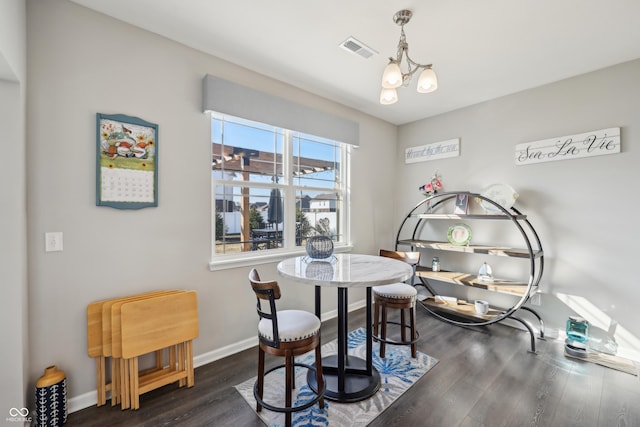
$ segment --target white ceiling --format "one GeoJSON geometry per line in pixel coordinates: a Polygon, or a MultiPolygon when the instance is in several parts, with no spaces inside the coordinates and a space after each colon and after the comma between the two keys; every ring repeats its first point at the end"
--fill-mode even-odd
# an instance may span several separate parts
{"type": "Polygon", "coordinates": [[[630,60],[640,58],[640,0],[410,0],[402,1],[376,0],[333,0],[313,1],[291,0],[71,0],[77,3],[205,52],[396,124],[402,124],[630,60]],[[410,87],[398,89],[399,102],[390,106],[379,105],[380,78],[389,56],[395,56],[401,28],[393,22],[393,16],[400,8],[413,10],[413,18],[405,27],[410,56],[418,63],[431,63],[438,76],[439,90],[429,94],[418,94],[415,89],[416,77],[410,87]],[[351,35],[379,53],[367,59],[341,49],[339,45],[351,35]]]}

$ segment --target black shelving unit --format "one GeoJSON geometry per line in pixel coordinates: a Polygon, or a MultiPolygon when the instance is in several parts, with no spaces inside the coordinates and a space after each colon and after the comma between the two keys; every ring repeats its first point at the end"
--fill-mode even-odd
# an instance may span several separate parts
{"type": "Polygon", "coordinates": [[[544,322],[537,312],[524,304],[537,292],[544,268],[544,255],[541,243],[537,233],[526,216],[514,207],[507,209],[496,202],[480,194],[464,191],[438,193],[426,198],[416,205],[406,216],[399,227],[396,239],[396,250],[410,251],[419,251],[433,255],[451,253],[478,254],[491,257],[507,257],[526,262],[527,267],[522,269],[522,280],[504,279],[494,277],[492,281],[483,280],[476,275],[463,271],[433,271],[428,266],[419,266],[416,275],[431,295],[421,301],[421,306],[431,314],[447,322],[461,326],[484,326],[499,322],[509,318],[521,323],[529,332],[531,339],[531,352],[536,352],[535,341],[536,333],[531,323],[522,316],[525,312],[534,317],[538,325],[538,337],[544,340],[544,322]],[[442,232],[435,231],[440,225],[440,228],[462,222],[472,222],[474,228],[481,227],[484,221],[506,221],[512,225],[508,228],[500,227],[508,233],[518,233],[523,244],[518,247],[488,244],[477,244],[472,237],[469,243],[464,245],[451,243],[442,232]],[[510,295],[515,302],[508,308],[492,306],[487,314],[476,314],[473,303],[458,299],[455,305],[436,300],[436,293],[432,287],[437,283],[481,289],[490,296],[492,292],[510,295]],[[469,213],[461,214],[455,213],[455,202],[459,195],[467,196],[469,213]],[[474,212],[480,208],[480,203],[491,208],[479,213],[474,212]]]}

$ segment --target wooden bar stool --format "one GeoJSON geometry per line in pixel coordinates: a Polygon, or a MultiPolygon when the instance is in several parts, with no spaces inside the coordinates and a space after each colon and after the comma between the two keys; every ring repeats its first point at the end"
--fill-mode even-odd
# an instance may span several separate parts
{"type": "Polygon", "coordinates": [[[320,340],[320,330],[321,322],[314,314],[300,310],[287,310],[277,311],[275,302],[281,295],[277,281],[261,281],[257,269],[252,269],[249,275],[249,280],[257,298],[257,312],[260,320],[258,324],[259,346],[258,373],[256,382],[254,386],[254,394],[257,404],[256,411],[260,412],[263,407],[272,411],[285,413],[285,426],[290,427],[292,422],[292,413],[298,411],[306,409],[319,402],[319,409],[324,409],[324,399],[323,395],[326,387],[322,372],[320,340]],[[315,371],[318,388],[315,398],[304,404],[297,406],[292,406],[292,392],[295,387],[295,379],[294,372],[296,366],[302,367],[315,371]],[[279,407],[266,403],[263,399],[264,377],[271,372],[282,367],[285,367],[285,407],[279,407]],[[275,367],[265,372],[265,353],[285,358],[285,363],[275,367]],[[295,362],[294,357],[306,353],[315,349],[315,367],[310,365],[295,362]],[[268,311],[262,309],[262,302],[268,303],[268,311]]]}
{"type": "Polygon", "coordinates": [[[385,358],[386,344],[393,345],[411,345],[411,356],[416,359],[417,351],[417,342],[419,335],[416,326],[415,313],[416,309],[417,291],[412,284],[415,276],[416,267],[419,262],[420,252],[405,252],[381,250],[379,255],[396,259],[406,262],[413,267],[413,273],[410,284],[402,283],[395,283],[387,285],[375,286],[372,289],[374,297],[374,315],[373,338],[380,342],[380,357],[385,358]],[[387,324],[400,325],[400,341],[387,339],[387,324]],[[400,309],[400,322],[387,321],[387,309],[400,309]],[[406,323],[405,309],[409,311],[409,324],[406,323]],[[407,328],[410,332],[410,339],[407,339],[407,328]]]}

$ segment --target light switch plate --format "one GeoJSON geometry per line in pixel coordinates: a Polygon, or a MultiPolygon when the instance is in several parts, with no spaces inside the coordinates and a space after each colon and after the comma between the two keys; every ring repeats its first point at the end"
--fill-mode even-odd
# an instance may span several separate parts
{"type": "Polygon", "coordinates": [[[59,251],[63,251],[63,232],[45,232],[45,252],[59,251]]]}

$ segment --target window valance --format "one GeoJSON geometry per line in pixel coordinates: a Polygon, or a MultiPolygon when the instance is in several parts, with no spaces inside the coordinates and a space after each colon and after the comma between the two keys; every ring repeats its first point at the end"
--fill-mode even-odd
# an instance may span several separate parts
{"type": "Polygon", "coordinates": [[[357,146],[359,145],[359,127],[358,123],[327,113],[269,94],[209,75],[205,75],[204,80],[203,111],[213,111],[276,126],[342,142],[357,146]]]}

